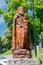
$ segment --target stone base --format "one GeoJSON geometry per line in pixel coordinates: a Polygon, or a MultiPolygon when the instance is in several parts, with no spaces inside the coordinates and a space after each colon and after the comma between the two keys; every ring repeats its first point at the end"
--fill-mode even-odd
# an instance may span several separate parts
{"type": "Polygon", "coordinates": [[[8,64],[6,65],[40,65],[40,63],[38,59],[36,58],[18,58],[20,59],[14,58],[9,58],[8,60],[8,64]]]}

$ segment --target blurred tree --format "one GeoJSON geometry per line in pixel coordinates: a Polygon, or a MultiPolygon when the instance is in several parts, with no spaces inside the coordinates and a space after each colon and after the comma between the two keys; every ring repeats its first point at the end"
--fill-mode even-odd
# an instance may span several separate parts
{"type": "Polygon", "coordinates": [[[42,46],[43,48],[43,32],[41,32],[41,36],[42,46]]]}
{"type": "Polygon", "coordinates": [[[2,43],[1,38],[3,37],[0,37],[0,53],[2,53],[2,43]]]}
{"type": "Polygon", "coordinates": [[[5,30],[5,34],[3,38],[2,36],[2,40],[3,52],[6,51],[11,48],[11,33],[8,29],[6,32],[5,30]]]}
{"type": "Polygon", "coordinates": [[[2,9],[0,7],[0,15],[4,13],[2,9]]]}
{"type": "MultiPolygon", "coordinates": [[[[34,0],[34,4],[35,16],[39,19],[40,23],[39,25],[40,27],[39,26],[40,29],[38,30],[39,34],[38,32],[39,38],[41,36],[42,39],[43,33],[42,35],[43,29],[43,0],[34,0]]],[[[43,40],[42,42],[42,47],[43,45],[43,40]]],[[[40,38],[38,39],[40,40],[40,38]]],[[[36,30],[37,30],[37,29],[36,28],[36,30]]]]}

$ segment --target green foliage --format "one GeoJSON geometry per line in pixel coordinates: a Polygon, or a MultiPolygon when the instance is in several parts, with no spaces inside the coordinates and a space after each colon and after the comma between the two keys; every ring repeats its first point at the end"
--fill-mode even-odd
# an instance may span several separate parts
{"type": "Polygon", "coordinates": [[[6,51],[11,48],[11,34],[10,30],[9,30],[5,31],[5,33],[4,37],[2,37],[1,42],[2,40],[3,52],[6,51]]]}
{"type": "Polygon", "coordinates": [[[43,32],[41,32],[41,36],[43,39],[43,32]]]}
{"type": "Polygon", "coordinates": [[[8,11],[14,11],[15,10],[16,11],[18,6],[23,6],[25,12],[27,12],[28,8],[28,5],[26,0],[13,0],[9,3],[8,7],[8,11]]]}
{"type": "Polygon", "coordinates": [[[33,26],[34,24],[35,23],[36,29],[36,31],[39,35],[40,29],[40,20],[37,18],[34,19],[35,22],[34,23],[33,21],[33,26]]]}
{"type": "Polygon", "coordinates": [[[6,0],[7,5],[11,0],[6,0]]]}
{"type": "MultiPolygon", "coordinates": [[[[36,33],[39,32],[38,34],[40,38],[39,39],[42,43],[42,47],[43,45],[43,39],[42,41],[43,37],[42,38],[43,34],[42,31],[43,33],[43,0],[34,0],[34,8],[35,16],[37,16],[38,20],[39,18],[40,24],[38,25],[39,26],[39,30],[38,31],[37,31],[38,28],[36,30],[37,32],[36,33]]],[[[37,23],[38,23],[38,22],[37,21],[37,23]]],[[[36,26],[36,27],[37,27],[37,26],[36,26]]]]}
{"type": "Polygon", "coordinates": [[[4,14],[3,14],[5,22],[7,23],[7,27],[10,28],[12,27],[13,19],[13,15],[14,17],[15,12],[9,12],[4,14]]]}
{"type": "Polygon", "coordinates": [[[0,15],[3,14],[3,11],[0,7],[0,15]]]}
{"type": "Polygon", "coordinates": [[[42,46],[43,48],[43,32],[42,30],[41,35],[42,46]]]}

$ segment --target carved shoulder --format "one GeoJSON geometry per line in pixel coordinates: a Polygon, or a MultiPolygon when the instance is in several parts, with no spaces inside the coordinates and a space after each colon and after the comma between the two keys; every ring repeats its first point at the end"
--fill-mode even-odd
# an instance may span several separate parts
{"type": "Polygon", "coordinates": [[[22,18],[24,19],[24,23],[25,21],[26,23],[30,21],[27,19],[27,17],[22,18]]]}

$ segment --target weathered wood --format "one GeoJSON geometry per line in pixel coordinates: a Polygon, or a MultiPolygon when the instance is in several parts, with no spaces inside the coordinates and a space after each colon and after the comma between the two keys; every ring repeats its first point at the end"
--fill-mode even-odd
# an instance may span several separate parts
{"type": "MultiPolygon", "coordinates": [[[[22,7],[18,7],[20,8],[16,11],[18,11],[18,15],[17,13],[14,18],[13,23],[12,36],[12,48],[13,56],[15,57],[16,54],[14,54],[15,50],[17,51],[21,49],[22,49],[21,51],[21,53],[23,49],[27,49],[25,50],[30,51],[31,54],[32,43],[31,45],[30,35],[30,31],[28,29],[28,22],[29,22],[27,18],[25,16],[23,12],[23,9],[22,7]],[[22,12],[19,11],[21,11],[22,9],[22,12]]],[[[17,55],[16,59],[18,57],[17,55]]],[[[24,50],[24,52],[25,52],[25,51],[24,50]]],[[[30,56],[30,55],[29,54],[29,56],[30,56]]]]}

